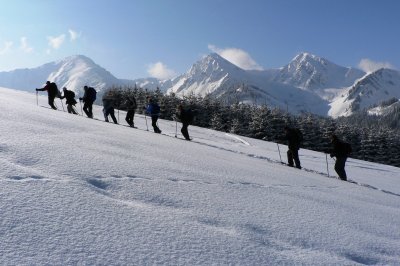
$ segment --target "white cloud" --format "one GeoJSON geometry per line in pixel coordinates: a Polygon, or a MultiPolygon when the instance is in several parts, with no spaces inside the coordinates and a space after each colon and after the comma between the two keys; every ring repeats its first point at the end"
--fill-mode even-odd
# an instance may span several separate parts
{"type": "Polygon", "coordinates": [[[29,46],[28,42],[27,41],[27,37],[21,37],[20,42],[21,42],[20,49],[26,53],[31,53],[33,50],[33,48],[29,46]]]}
{"type": "Polygon", "coordinates": [[[361,60],[358,66],[363,70],[363,71],[368,73],[373,72],[381,68],[388,68],[393,69],[395,68],[391,63],[387,62],[378,62],[365,58],[361,60]]]}
{"type": "Polygon", "coordinates": [[[0,55],[6,54],[6,53],[10,51],[13,44],[14,43],[10,41],[6,41],[5,43],[4,41],[4,47],[2,48],[0,48],[0,55]]]}
{"type": "Polygon", "coordinates": [[[79,33],[71,29],[70,30],[69,28],[68,33],[69,31],[70,41],[74,41],[80,37],[81,35],[81,33],[79,33]]]}
{"type": "Polygon", "coordinates": [[[170,69],[165,65],[161,62],[158,62],[154,64],[150,64],[147,71],[151,77],[154,77],[158,79],[163,80],[172,78],[176,76],[176,72],[174,70],[170,69]]]}
{"type": "Polygon", "coordinates": [[[56,49],[60,48],[60,46],[64,43],[65,39],[65,34],[63,34],[57,37],[53,37],[51,36],[47,37],[49,46],[54,49],[56,49]]]}
{"type": "Polygon", "coordinates": [[[208,45],[208,49],[218,54],[222,57],[241,68],[247,70],[262,70],[263,68],[245,51],[241,49],[235,48],[226,48],[222,49],[217,47],[213,45],[208,45]]]}

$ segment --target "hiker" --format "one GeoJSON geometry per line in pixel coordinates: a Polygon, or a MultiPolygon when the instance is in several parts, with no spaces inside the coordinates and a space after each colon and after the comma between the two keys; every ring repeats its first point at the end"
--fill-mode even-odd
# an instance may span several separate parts
{"type": "Polygon", "coordinates": [[[329,153],[331,157],[336,157],[335,166],[334,168],[340,179],[344,181],[347,181],[347,176],[345,170],[345,165],[347,158],[351,152],[352,150],[351,145],[348,143],[341,141],[335,134],[331,134],[331,142],[333,146],[333,150],[329,153]]]}
{"type": "Polygon", "coordinates": [[[103,103],[103,111],[106,123],[107,122],[109,122],[108,116],[110,115],[112,119],[115,124],[118,124],[117,120],[114,114],[115,95],[114,95],[113,91],[109,91],[104,94],[102,99],[103,103]]]}
{"type": "Polygon", "coordinates": [[[125,107],[127,112],[125,120],[127,120],[126,121],[130,127],[134,127],[134,119],[135,111],[137,107],[137,105],[135,97],[132,95],[128,95],[130,96],[127,96],[123,105],[124,109],[125,107]]]}
{"type": "Polygon", "coordinates": [[[152,125],[155,133],[161,133],[162,131],[158,128],[157,123],[160,113],[160,108],[156,101],[154,99],[150,98],[148,98],[148,104],[146,108],[146,113],[150,114],[152,121],[152,125]]]}
{"type": "Polygon", "coordinates": [[[288,165],[292,167],[294,166],[295,163],[296,168],[301,169],[301,167],[298,153],[302,139],[302,134],[300,130],[299,129],[291,128],[285,125],[284,129],[286,134],[285,133],[285,138],[288,142],[288,149],[287,153],[288,165]]]}
{"type": "Polygon", "coordinates": [[[75,99],[75,94],[73,91],[69,90],[65,87],[63,89],[63,93],[64,95],[59,99],[63,99],[66,98],[66,101],[68,113],[72,113],[77,115],[78,114],[75,110],[74,107],[77,102],[75,99]]]}
{"type": "Polygon", "coordinates": [[[181,132],[185,139],[190,141],[191,140],[189,136],[188,129],[189,124],[193,121],[193,114],[191,109],[185,109],[181,103],[178,107],[177,117],[178,117],[182,124],[181,132]]]}
{"type": "Polygon", "coordinates": [[[36,88],[36,91],[47,91],[48,95],[48,103],[52,109],[57,110],[57,108],[54,104],[54,100],[56,97],[60,97],[59,92],[57,86],[54,82],[47,81],[45,87],[41,88],[40,89],[36,88]]]}
{"type": "Polygon", "coordinates": [[[97,94],[96,90],[92,87],[84,86],[84,96],[80,98],[79,99],[79,100],[84,102],[83,110],[85,113],[89,118],[93,118],[93,114],[92,109],[93,104],[96,99],[96,94],[97,94]]]}

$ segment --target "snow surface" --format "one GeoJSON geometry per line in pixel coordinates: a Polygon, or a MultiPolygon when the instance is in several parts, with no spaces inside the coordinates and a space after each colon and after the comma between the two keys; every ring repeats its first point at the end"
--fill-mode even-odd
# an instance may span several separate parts
{"type": "MultiPolygon", "coordinates": [[[[400,264],[400,168],[350,159],[347,165],[348,177],[358,183],[343,182],[326,176],[326,155],[308,150],[299,150],[304,171],[281,165],[277,144],[190,126],[189,131],[194,140],[190,142],[175,138],[175,122],[160,120],[159,125],[165,136],[146,131],[146,122],[143,116],[135,116],[136,129],[104,122],[36,106],[36,94],[0,88],[0,163],[0,194],[1,220],[0,265],[152,265],[157,264],[180,265],[270,265],[278,264],[351,265],[363,264],[394,265],[400,264]]],[[[330,176],[334,175],[333,160],[328,157],[330,176]]],[[[95,106],[95,117],[102,119],[101,107],[95,106]]],[[[42,96],[38,104],[47,106],[47,98],[42,96]]],[[[285,157],[286,147],[280,144],[281,156],[285,157]]],[[[120,120],[125,114],[120,111],[120,120]]]]}

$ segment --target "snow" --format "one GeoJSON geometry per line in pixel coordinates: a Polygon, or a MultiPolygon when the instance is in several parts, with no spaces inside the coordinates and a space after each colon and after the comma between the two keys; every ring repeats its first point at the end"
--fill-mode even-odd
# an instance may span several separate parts
{"type": "MultiPolygon", "coordinates": [[[[351,159],[347,165],[348,176],[357,183],[344,182],[327,176],[325,154],[300,149],[300,159],[305,170],[299,170],[281,165],[276,144],[191,126],[188,131],[194,139],[190,142],[175,138],[175,122],[160,120],[159,125],[165,136],[146,131],[146,119],[140,115],[135,116],[136,129],[104,122],[36,106],[35,94],[0,88],[0,163],[0,222],[0,265],[152,265],[157,264],[180,265],[269,265],[281,264],[298,265],[355,265],[360,264],[397,265],[400,261],[400,168],[351,159]]],[[[333,161],[328,155],[329,174],[334,176],[333,161]]],[[[101,119],[101,107],[95,106],[94,111],[96,117],[101,119]]],[[[41,95],[38,104],[46,106],[47,98],[41,95]]],[[[281,156],[285,157],[286,146],[280,145],[281,156]]],[[[123,122],[124,113],[120,111],[120,118],[123,122]]]]}

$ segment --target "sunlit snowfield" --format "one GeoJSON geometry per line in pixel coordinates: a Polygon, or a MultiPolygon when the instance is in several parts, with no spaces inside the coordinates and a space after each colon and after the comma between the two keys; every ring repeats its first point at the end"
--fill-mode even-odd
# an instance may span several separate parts
{"type": "MultiPolygon", "coordinates": [[[[176,123],[172,121],[159,121],[159,125],[165,136],[146,131],[146,118],[138,114],[135,118],[136,129],[90,119],[36,106],[36,94],[0,88],[0,222],[0,265],[50,265],[85,264],[117,265],[126,264],[145,265],[149,264],[192,265],[228,264],[239,265],[304,264],[382,264],[396,265],[400,263],[400,168],[351,159],[347,164],[348,177],[356,183],[345,182],[326,176],[337,176],[333,169],[334,160],[328,157],[329,169],[327,169],[325,154],[300,149],[300,158],[304,171],[281,165],[277,144],[190,126],[189,131],[194,140],[190,142],[181,139],[178,123],[178,138],[175,138],[176,123]]],[[[103,119],[100,107],[95,107],[95,118],[103,119]]],[[[286,146],[280,145],[282,160],[286,160],[286,146]]],[[[47,107],[47,97],[41,96],[38,104],[47,107]]],[[[118,114],[122,125],[126,125],[123,111],[118,114]]],[[[61,108],[60,100],[55,102],[61,108]]]]}

